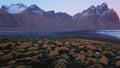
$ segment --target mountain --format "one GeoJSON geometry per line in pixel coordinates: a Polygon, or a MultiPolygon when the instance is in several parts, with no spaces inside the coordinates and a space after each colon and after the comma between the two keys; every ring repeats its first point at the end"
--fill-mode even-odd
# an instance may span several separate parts
{"type": "Polygon", "coordinates": [[[12,4],[9,6],[2,6],[2,9],[6,10],[8,13],[13,14],[17,14],[23,11],[28,7],[24,5],[25,4],[19,3],[17,4],[12,4]],[[7,9],[4,9],[5,8],[7,9]]]}
{"type": "Polygon", "coordinates": [[[73,16],[71,16],[66,13],[64,13],[60,12],[56,13],[53,11],[50,11],[46,12],[46,14],[44,16],[48,21],[49,22],[51,27],[54,27],[65,28],[69,27],[71,25],[72,17],[73,16]]]}
{"type": "Polygon", "coordinates": [[[115,11],[113,9],[109,9],[106,3],[101,4],[103,5],[98,5],[97,7],[93,6],[89,7],[88,9],[83,11],[82,13],[78,13],[73,16],[74,24],[78,25],[75,27],[81,27],[81,29],[88,29],[86,28],[95,29],[120,29],[120,23],[119,18],[115,11]]]}
{"type": "Polygon", "coordinates": [[[8,28],[15,29],[30,29],[48,29],[71,29],[84,30],[88,30],[105,29],[120,29],[120,23],[119,18],[117,14],[114,10],[109,8],[106,3],[100,4],[102,5],[95,6],[91,6],[87,9],[80,13],[75,14],[74,16],[70,16],[69,14],[62,12],[55,13],[55,11],[54,10],[50,11],[45,11],[34,4],[29,6],[29,7],[21,3],[17,3],[19,4],[11,4],[10,6],[4,5],[1,7],[0,12],[0,29],[8,28]]]}

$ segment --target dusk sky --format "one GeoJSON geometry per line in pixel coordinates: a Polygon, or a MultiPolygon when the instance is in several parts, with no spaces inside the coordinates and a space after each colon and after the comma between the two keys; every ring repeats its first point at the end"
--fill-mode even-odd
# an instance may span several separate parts
{"type": "Polygon", "coordinates": [[[119,16],[120,16],[120,0],[0,0],[0,6],[3,5],[9,5],[13,3],[14,4],[18,3],[22,3],[28,6],[33,5],[31,4],[36,4],[37,5],[42,9],[46,11],[55,10],[57,12],[65,12],[71,15],[73,15],[79,12],[81,12],[86,9],[92,5],[96,5],[95,6],[99,4],[103,4],[101,3],[106,2],[110,8],[112,8],[116,11],[119,16]]]}

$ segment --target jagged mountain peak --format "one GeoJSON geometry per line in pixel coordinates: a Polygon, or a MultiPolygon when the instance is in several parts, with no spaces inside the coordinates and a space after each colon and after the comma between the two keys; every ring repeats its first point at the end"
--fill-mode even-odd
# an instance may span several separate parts
{"type": "MultiPolygon", "coordinates": [[[[97,6],[93,6],[93,5],[86,10],[86,12],[90,13],[94,13],[101,14],[105,11],[109,10],[107,3],[102,3],[102,4],[97,6]]],[[[84,10],[84,12],[85,12],[85,11],[84,10]]]]}
{"type": "Polygon", "coordinates": [[[70,16],[70,15],[64,12],[57,12],[56,15],[61,16],[70,16]]]}
{"type": "Polygon", "coordinates": [[[92,9],[93,10],[97,8],[93,5],[91,6],[87,9],[92,9]]]}
{"type": "Polygon", "coordinates": [[[87,9],[80,13],[75,14],[73,17],[75,18],[79,18],[81,16],[88,16],[92,14],[101,15],[101,14],[110,10],[107,5],[107,3],[103,3],[100,5],[95,6],[93,5],[91,6],[87,9]]]}
{"type": "Polygon", "coordinates": [[[99,10],[100,15],[101,14],[106,11],[109,10],[107,3],[102,3],[100,6],[99,4],[96,8],[98,12],[99,10]]]}
{"type": "Polygon", "coordinates": [[[36,4],[32,4],[29,8],[36,10],[40,9],[36,4]]]}
{"type": "Polygon", "coordinates": [[[36,13],[42,15],[46,12],[40,8],[35,4],[32,4],[32,5],[27,8],[30,9],[32,11],[34,12],[32,13],[36,13]]]}
{"type": "Polygon", "coordinates": [[[107,3],[102,3],[101,6],[104,7],[108,7],[107,3]]]}
{"type": "Polygon", "coordinates": [[[2,5],[1,8],[2,10],[6,10],[10,7],[7,5],[2,5]]]}
{"type": "Polygon", "coordinates": [[[16,4],[12,4],[8,7],[10,8],[14,8],[13,7],[18,9],[23,8],[27,8],[27,6],[22,3],[18,3],[16,4]]]}
{"type": "Polygon", "coordinates": [[[107,3],[102,3],[101,5],[97,5],[96,8],[102,8],[100,9],[104,8],[109,9],[107,3]]]}
{"type": "Polygon", "coordinates": [[[89,13],[95,13],[96,11],[96,7],[92,5],[93,6],[91,6],[85,11],[84,10],[84,14],[85,12],[89,13]]]}
{"type": "Polygon", "coordinates": [[[43,9],[39,8],[36,4],[33,4],[29,7],[27,7],[33,11],[38,11],[45,12],[43,9]]]}
{"type": "Polygon", "coordinates": [[[48,10],[45,14],[46,17],[54,17],[55,15],[55,11],[53,10],[49,11],[48,10]]]}
{"type": "Polygon", "coordinates": [[[41,9],[35,4],[32,5],[28,7],[22,3],[18,3],[16,4],[12,4],[9,6],[5,6],[4,4],[1,8],[2,10],[6,10],[9,14],[17,14],[22,12],[28,9],[29,9],[28,12],[29,10],[32,11],[34,13],[39,13],[40,15],[44,15],[43,14],[45,11],[41,9]]]}
{"type": "Polygon", "coordinates": [[[13,14],[17,14],[23,11],[27,8],[27,6],[21,3],[16,3],[18,4],[12,4],[9,6],[5,5],[7,6],[3,5],[1,8],[1,9],[6,10],[8,13],[13,14]]]}
{"type": "Polygon", "coordinates": [[[16,4],[11,4],[10,7],[13,6],[25,7],[28,7],[22,3],[18,3],[16,4]]]}
{"type": "Polygon", "coordinates": [[[91,6],[87,9],[82,12],[78,13],[75,15],[73,17],[66,13],[62,12],[57,12],[57,14],[54,10],[50,11],[45,11],[40,8],[35,4],[32,5],[28,7],[27,7],[23,4],[19,3],[17,4],[13,4],[10,6],[3,6],[0,10],[0,14],[5,13],[5,15],[1,15],[0,19],[0,23],[1,23],[0,25],[2,25],[1,27],[13,27],[14,29],[14,27],[34,28],[42,28],[42,27],[47,29],[48,27],[51,28],[57,27],[58,28],[66,28],[68,29],[70,27],[77,29],[120,29],[120,22],[118,16],[114,10],[113,9],[109,9],[106,3],[100,4],[102,5],[95,6],[91,6]],[[3,10],[2,9],[8,9],[7,10],[7,12],[3,10]],[[6,13],[11,13],[9,14],[6,13]],[[18,13],[23,13],[21,14],[18,13]],[[8,24],[9,23],[11,24],[8,24]]]}
{"type": "Polygon", "coordinates": [[[53,10],[49,11],[46,12],[48,13],[55,13],[55,11],[53,10]]]}
{"type": "Polygon", "coordinates": [[[64,12],[58,12],[54,14],[56,15],[56,17],[66,18],[64,17],[68,18],[66,17],[72,17],[70,15],[64,12]]]}

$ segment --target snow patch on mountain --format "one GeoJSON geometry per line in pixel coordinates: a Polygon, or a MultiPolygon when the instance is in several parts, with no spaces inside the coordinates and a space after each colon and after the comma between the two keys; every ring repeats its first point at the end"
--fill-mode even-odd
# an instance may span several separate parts
{"type": "Polygon", "coordinates": [[[17,4],[13,4],[9,7],[7,11],[9,12],[7,13],[13,14],[17,14],[23,11],[28,7],[22,4],[23,3],[19,3],[17,4]]]}
{"type": "Polygon", "coordinates": [[[13,14],[17,14],[26,9],[25,7],[13,6],[8,9],[8,13],[13,14]]]}

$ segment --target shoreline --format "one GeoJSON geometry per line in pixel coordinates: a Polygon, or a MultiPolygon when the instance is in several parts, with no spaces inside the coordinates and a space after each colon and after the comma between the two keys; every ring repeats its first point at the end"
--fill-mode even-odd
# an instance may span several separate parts
{"type": "Polygon", "coordinates": [[[120,44],[119,40],[120,42],[120,39],[119,38],[112,36],[104,34],[101,34],[97,33],[97,30],[78,30],[74,31],[70,30],[72,31],[17,31],[19,32],[15,31],[11,32],[13,31],[3,31],[3,34],[1,30],[0,36],[4,36],[2,35],[7,36],[16,36],[14,35],[19,36],[20,34],[20,36],[24,35],[22,36],[37,36],[45,38],[58,39],[65,39],[63,38],[68,39],[66,38],[71,39],[82,39],[80,38],[86,39],[95,40],[99,41],[108,42],[116,44],[120,44]]]}

